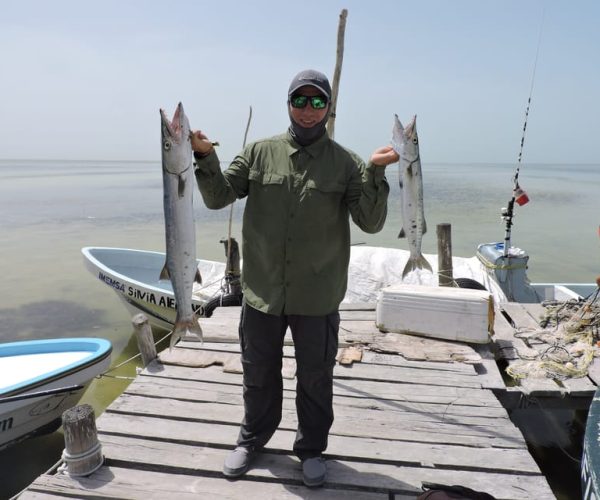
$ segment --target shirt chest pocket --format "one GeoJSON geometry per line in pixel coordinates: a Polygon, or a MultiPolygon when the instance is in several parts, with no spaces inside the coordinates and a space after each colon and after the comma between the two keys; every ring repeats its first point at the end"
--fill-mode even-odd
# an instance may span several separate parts
{"type": "Polygon", "coordinates": [[[346,185],[335,181],[317,181],[311,179],[306,182],[306,194],[305,203],[307,211],[312,213],[314,217],[318,217],[324,222],[338,218],[343,205],[343,197],[346,190],[346,185]]]}
{"type": "Polygon", "coordinates": [[[338,182],[332,181],[316,181],[313,179],[307,180],[306,187],[308,192],[314,195],[318,193],[325,196],[329,195],[332,196],[340,196],[344,193],[346,189],[346,185],[338,182]]]}
{"type": "Polygon", "coordinates": [[[273,172],[269,172],[254,170],[250,170],[248,177],[249,181],[255,182],[258,185],[264,185],[268,186],[273,185],[282,185],[285,179],[284,175],[273,172]]]}
{"type": "Polygon", "coordinates": [[[285,176],[274,172],[270,172],[250,170],[248,177],[249,181],[249,190],[247,203],[253,211],[264,213],[272,212],[274,208],[283,203],[285,197],[284,186],[285,176]]]}

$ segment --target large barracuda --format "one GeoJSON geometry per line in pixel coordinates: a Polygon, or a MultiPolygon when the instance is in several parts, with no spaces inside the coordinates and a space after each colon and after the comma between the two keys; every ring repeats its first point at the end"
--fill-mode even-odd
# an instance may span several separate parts
{"type": "Polygon", "coordinates": [[[424,268],[432,271],[431,266],[421,253],[422,238],[427,229],[424,215],[422,175],[415,115],[407,126],[403,127],[396,114],[392,137],[392,147],[400,157],[399,164],[400,168],[399,179],[402,208],[403,225],[398,237],[402,238],[406,237],[409,245],[410,255],[403,272],[403,278],[411,271],[424,268]]]}
{"type": "Polygon", "coordinates": [[[190,125],[180,102],[170,122],[166,116],[164,110],[160,110],[161,121],[162,163],[166,244],[166,262],[159,279],[170,279],[172,284],[176,301],[176,319],[170,342],[171,348],[184,334],[194,334],[202,341],[202,331],[192,307],[193,281],[201,282],[195,254],[195,231],[193,213],[193,194],[194,184],[192,152],[190,140],[190,125]]]}

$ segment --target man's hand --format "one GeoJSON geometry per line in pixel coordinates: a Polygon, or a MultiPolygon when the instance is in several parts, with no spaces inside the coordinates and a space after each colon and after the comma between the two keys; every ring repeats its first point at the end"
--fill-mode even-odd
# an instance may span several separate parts
{"type": "Polygon", "coordinates": [[[209,140],[205,134],[200,131],[191,131],[190,135],[192,150],[201,154],[202,155],[206,155],[210,153],[214,148],[213,143],[209,140]]]}
{"type": "Polygon", "coordinates": [[[385,146],[376,149],[371,156],[370,160],[374,165],[379,166],[385,166],[399,161],[399,156],[394,150],[391,146],[385,146]]]}

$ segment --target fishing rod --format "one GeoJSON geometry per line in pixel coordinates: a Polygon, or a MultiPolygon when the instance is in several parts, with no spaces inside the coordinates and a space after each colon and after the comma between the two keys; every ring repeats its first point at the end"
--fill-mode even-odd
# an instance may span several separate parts
{"type": "Polygon", "coordinates": [[[526,192],[520,187],[518,179],[522,160],[523,149],[525,140],[528,119],[533,92],[542,34],[542,30],[544,18],[544,13],[542,10],[542,17],[539,30],[537,47],[532,74],[530,91],[527,103],[516,169],[513,178],[513,187],[512,196],[508,203],[507,207],[502,209],[501,215],[505,222],[505,231],[503,257],[508,257],[511,244],[511,234],[513,223],[515,201],[520,206],[524,205],[529,202],[529,198],[526,192]]]}

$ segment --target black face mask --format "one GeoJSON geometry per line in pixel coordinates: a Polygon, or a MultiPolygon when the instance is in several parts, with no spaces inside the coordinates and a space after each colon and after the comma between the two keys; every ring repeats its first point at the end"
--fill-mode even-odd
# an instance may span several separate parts
{"type": "Polygon", "coordinates": [[[289,129],[290,134],[294,140],[296,142],[302,146],[307,146],[315,142],[323,136],[326,132],[326,126],[329,115],[328,111],[323,119],[323,120],[312,127],[308,128],[302,127],[293,120],[288,104],[288,111],[291,123],[289,129]]]}

